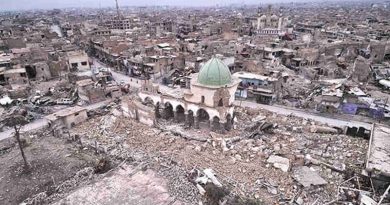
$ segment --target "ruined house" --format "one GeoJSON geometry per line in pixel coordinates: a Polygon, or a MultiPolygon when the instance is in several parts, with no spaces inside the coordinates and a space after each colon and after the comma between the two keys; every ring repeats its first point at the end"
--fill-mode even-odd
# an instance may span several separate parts
{"type": "Polygon", "coordinates": [[[352,76],[351,74],[353,80],[360,82],[367,82],[369,79],[371,75],[370,63],[369,60],[362,58],[364,57],[359,56],[355,61],[353,65],[352,76]]]}
{"type": "Polygon", "coordinates": [[[94,82],[90,79],[85,79],[76,82],[77,89],[80,100],[89,104],[99,102],[105,100],[105,92],[103,87],[99,86],[97,86],[95,82],[94,82]]]}
{"type": "Polygon", "coordinates": [[[244,72],[238,72],[233,74],[233,75],[241,80],[236,95],[241,98],[254,100],[260,103],[269,104],[274,101],[280,96],[282,83],[282,78],[279,79],[267,76],[244,72]]]}
{"type": "Polygon", "coordinates": [[[59,126],[69,128],[73,127],[80,123],[85,121],[88,117],[87,115],[87,111],[85,108],[78,106],[74,106],[76,107],[70,107],[59,111],[45,117],[49,122],[49,126],[59,126]]]}
{"type": "Polygon", "coordinates": [[[81,51],[72,51],[67,53],[68,62],[69,70],[72,71],[85,70],[89,70],[90,68],[89,60],[88,56],[85,52],[81,51]]]}

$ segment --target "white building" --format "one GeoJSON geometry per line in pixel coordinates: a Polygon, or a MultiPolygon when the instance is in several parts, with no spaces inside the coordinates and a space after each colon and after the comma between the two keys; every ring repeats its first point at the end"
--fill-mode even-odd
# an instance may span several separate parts
{"type": "Polygon", "coordinates": [[[287,17],[277,16],[276,14],[272,13],[271,5],[269,5],[268,10],[266,14],[262,14],[259,9],[256,21],[252,22],[252,26],[256,28],[256,33],[260,35],[283,35],[289,32],[287,26],[289,24],[289,20],[287,17]]]}

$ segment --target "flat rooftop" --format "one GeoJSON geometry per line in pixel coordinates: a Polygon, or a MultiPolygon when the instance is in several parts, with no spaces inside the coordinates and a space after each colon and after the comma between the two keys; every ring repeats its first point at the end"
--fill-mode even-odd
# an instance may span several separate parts
{"type": "Polygon", "coordinates": [[[240,71],[242,72],[237,72],[232,75],[241,79],[251,79],[265,81],[278,81],[276,80],[278,79],[267,76],[260,75],[252,73],[246,72],[244,72],[240,71]]]}
{"type": "Polygon", "coordinates": [[[69,116],[73,114],[78,113],[82,111],[86,110],[86,108],[78,106],[73,106],[75,107],[70,107],[59,111],[45,117],[47,119],[52,121],[58,119],[58,117],[64,117],[69,116]]]}

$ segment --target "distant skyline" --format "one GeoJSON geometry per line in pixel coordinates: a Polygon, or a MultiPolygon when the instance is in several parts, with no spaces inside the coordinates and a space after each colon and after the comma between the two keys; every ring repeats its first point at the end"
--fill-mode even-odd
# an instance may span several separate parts
{"type": "MultiPolygon", "coordinates": [[[[103,7],[115,7],[115,0],[0,0],[0,10],[4,11],[9,10],[19,10],[42,9],[46,9],[80,7],[96,8],[103,7]]],[[[122,6],[150,6],[157,5],[180,6],[213,6],[217,5],[224,6],[232,4],[256,4],[277,3],[300,2],[307,2],[322,1],[320,0],[189,0],[123,0],[118,0],[121,7],[122,6]]],[[[341,0],[332,0],[335,1],[343,1],[341,0]]],[[[354,1],[360,1],[358,0],[351,0],[354,1]]]]}

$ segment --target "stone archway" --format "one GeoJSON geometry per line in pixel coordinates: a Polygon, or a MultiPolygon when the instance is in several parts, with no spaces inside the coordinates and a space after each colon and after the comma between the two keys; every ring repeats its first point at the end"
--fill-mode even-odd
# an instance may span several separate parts
{"type": "Polygon", "coordinates": [[[221,98],[218,103],[218,107],[223,107],[223,100],[221,98]]]}
{"type": "Polygon", "coordinates": [[[211,125],[210,127],[212,131],[220,130],[221,126],[220,128],[220,119],[216,116],[215,116],[211,119],[213,120],[209,122],[212,123],[209,125],[211,125]]]}
{"type": "Polygon", "coordinates": [[[143,103],[145,105],[150,106],[154,106],[154,102],[152,98],[148,97],[145,97],[143,103]]]}
{"type": "Polygon", "coordinates": [[[155,117],[156,119],[161,118],[160,109],[160,102],[157,102],[155,106],[155,117]]]}
{"type": "Polygon", "coordinates": [[[198,110],[195,118],[195,123],[194,123],[196,128],[207,127],[211,126],[210,125],[210,117],[207,111],[201,108],[201,109],[198,110]]]}
{"type": "Polygon", "coordinates": [[[194,112],[191,110],[189,110],[186,116],[186,123],[190,128],[193,124],[194,126],[194,112]]]}
{"type": "Polygon", "coordinates": [[[171,103],[167,102],[164,105],[164,107],[162,117],[167,120],[173,118],[174,116],[173,105],[172,107],[171,103]]]}
{"type": "Polygon", "coordinates": [[[174,115],[175,119],[177,122],[181,122],[185,121],[185,110],[182,105],[177,105],[175,111],[174,115]]]}
{"type": "Polygon", "coordinates": [[[230,131],[232,127],[233,121],[232,117],[229,113],[226,117],[226,122],[224,126],[226,130],[230,131]]]}

